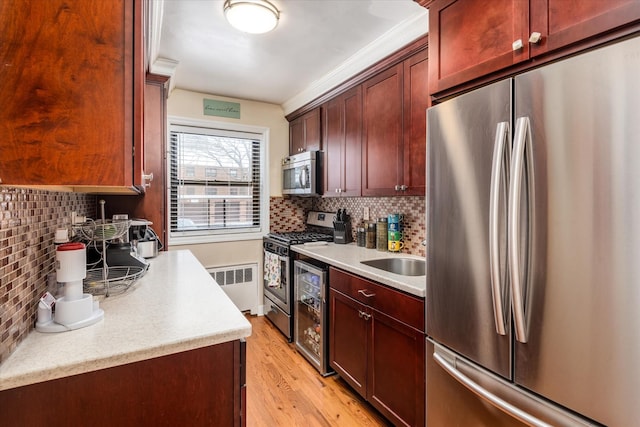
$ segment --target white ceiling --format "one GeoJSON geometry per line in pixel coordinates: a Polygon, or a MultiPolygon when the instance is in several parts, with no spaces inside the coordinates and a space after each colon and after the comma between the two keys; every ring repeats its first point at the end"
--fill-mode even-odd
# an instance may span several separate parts
{"type": "Polygon", "coordinates": [[[274,31],[259,36],[238,32],[226,22],[223,13],[223,0],[153,0],[151,15],[151,70],[158,69],[169,60],[178,62],[172,81],[172,87],[222,96],[267,102],[282,105],[286,115],[372,64],[426,33],[428,29],[427,11],[412,0],[270,0],[281,12],[279,24],[274,31]]]}

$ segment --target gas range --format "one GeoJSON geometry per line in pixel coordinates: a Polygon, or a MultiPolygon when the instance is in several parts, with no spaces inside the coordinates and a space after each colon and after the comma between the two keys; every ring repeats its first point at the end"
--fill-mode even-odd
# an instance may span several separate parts
{"type": "Polygon", "coordinates": [[[335,215],[333,212],[320,212],[312,211],[308,213],[307,222],[307,230],[303,231],[293,232],[269,233],[264,239],[265,242],[271,242],[287,246],[315,242],[330,242],[334,240],[333,229],[333,222],[335,215]]]}
{"type": "Polygon", "coordinates": [[[269,233],[266,237],[283,244],[292,245],[302,244],[312,242],[329,242],[333,241],[333,232],[307,231],[303,231],[301,232],[269,233]]]}
{"type": "Polygon", "coordinates": [[[294,257],[290,249],[291,245],[296,245],[314,242],[333,242],[333,220],[336,213],[328,212],[309,212],[307,219],[307,230],[299,232],[271,233],[263,238],[264,257],[264,308],[265,316],[272,321],[277,328],[286,336],[289,341],[293,340],[294,310],[293,304],[294,298],[294,275],[293,271],[294,257]]]}

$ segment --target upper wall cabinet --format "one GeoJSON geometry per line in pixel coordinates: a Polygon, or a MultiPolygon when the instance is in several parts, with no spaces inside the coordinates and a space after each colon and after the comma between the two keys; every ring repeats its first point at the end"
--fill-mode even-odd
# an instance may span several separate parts
{"type": "Polygon", "coordinates": [[[361,195],[361,152],[362,130],[362,94],[361,87],[357,86],[327,102],[322,108],[324,129],[323,134],[324,160],[323,170],[324,176],[324,196],[348,196],[353,197],[361,195]]]}
{"type": "Polygon", "coordinates": [[[363,84],[364,114],[364,138],[362,150],[362,192],[364,196],[381,196],[394,194],[401,182],[403,159],[402,153],[403,133],[403,65],[399,64],[372,78],[363,84]]]}
{"type": "Polygon", "coordinates": [[[489,2],[482,0],[436,0],[429,5],[430,34],[429,49],[430,62],[429,93],[434,94],[530,59],[604,33],[640,19],[640,2],[636,0],[579,1],[555,0],[508,0],[497,2],[489,2]]]}
{"type": "Polygon", "coordinates": [[[362,196],[425,195],[426,118],[426,110],[430,104],[427,90],[428,82],[428,55],[425,49],[414,54],[400,63],[382,72],[363,83],[364,122],[362,153],[362,196]]]}
{"type": "Polygon", "coordinates": [[[428,51],[425,49],[404,61],[403,112],[404,129],[403,134],[403,172],[401,192],[405,195],[419,195],[424,196],[426,192],[426,183],[425,179],[426,167],[426,131],[427,127],[426,110],[431,105],[428,93],[428,51]]]}
{"type": "Polygon", "coordinates": [[[320,108],[318,107],[306,113],[290,122],[290,154],[295,154],[306,151],[317,151],[321,149],[321,119],[320,108]]]}
{"type": "Polygon", "coordinates": [[[0,181],[3,185],[26,186],[66,186],[82,191],[105,192],[138,192],[143,184],[142,108],[144,77],[143,52],[143,0],[57,0],[39,1],[7,0],[0,2],[0,53],[3,62],[0,71],[0,128],[2,133],[0,165],[0,181]]]}

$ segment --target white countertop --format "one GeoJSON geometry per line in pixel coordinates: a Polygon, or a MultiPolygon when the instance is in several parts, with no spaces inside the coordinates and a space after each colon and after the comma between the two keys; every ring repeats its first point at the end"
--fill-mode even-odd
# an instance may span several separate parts
{"type": "Polygon", "coordinates": [[[104,319],[93,325],[73,331],[58,333],[42,333],[34,330],[0,366],[0,390],[6,389],[102,369],[244,338],[251,334],[251,325],[189,250],[163,252],[152,260],[148,272],[124,293],[106,298],[100,298],[100,306],[104,311],[104,319]]]}
{"type": "Polygon", "coordinates": [[[425,258],[414,255],[381,251],[359,247],[355,243],[345,244],[328,243],[327,245],[294,245],[290,247],[293,251],[306,255],[331,265],[391,287],[419,297],[425,297],[426,289],[426,276],[405,276],[384,271],[361,263],[361,261],[384,258],[400,257],[421,259],[425,258]]]}

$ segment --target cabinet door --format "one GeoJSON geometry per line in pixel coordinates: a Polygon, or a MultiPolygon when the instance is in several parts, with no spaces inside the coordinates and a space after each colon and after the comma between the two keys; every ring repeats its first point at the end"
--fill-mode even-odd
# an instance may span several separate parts
{"type": "Polygon", "coordinates": [[[320,108],[316,108],[295,119],[290,122],[290,154],[296,154],[305,151],[317,151],[321,149],[321,131],[320,108]]]}
{"type": "Polygon", "coordinates": [[[366,398],[367,382],[367,346],[369,338],[369,325],[362,315],[367,312],[365,306],[330,287],[329,295],[330,299],[329,344],[330,364],[333,369],[363,397],[366,398]]]}
{"type": "Polygon", "coordinates": [[[640,1],[634,0],[531,0],[531,31],[541,33],[543,37],[539,43],[531,46],[531,56],[539,55],[605,32],[640,19],[640,1]]]}
{"type": "Polygon", "coordinates": [[[246,409],[244,400],[246,371],[246,342],[232,341],[215,345],[163,356],[90,372],[37,383],[17,388],[0,391],[0,404],[3,426],[46,426],[50,427],[77,426],[175,426],[187,425],[191,427],[226,426],[245,426],[246,409]],[[56,416],[42,407],[42,402],[49,401],[54,395],[56,416]]]}
{"type": "Polygon", "coordinates": [[[303,116],[305,135],[304,141],[305,145],[305,151],[317,151],[321,149],[321,121],[320,108],[315,108],[315,109],[307,113],[303,116]]]}
{"type": "Polygon", "coordinates": [[[369,320],[372,330],[371,341],[369,349],[369,365],[368,392],[367,400],[396,425],[425,426],[425,335],[421,332],[414,329],[374,309],[373,315],[369,320]]]}
{"type": "Polygon", "coordinates": [[[290,154],[295,154],[304,151],[305,146],[304,137],[304,121],[302,117],[300,117],[290,122],[290,148],[289,150],[290,154]]]}
{"type": "Polygon", "coordinates": [[[343,196],[356,197],[361,195],[361,166],[362,104],[361,88],[359,86],[327,102],[323,107],[323,143],[325,159],[324,164],[325,189],[324,196],[343,196]]]}
{"type": "Polygon", "coordinates": [[[404,116],[403,151],[404,165],[402,185],[404,186],[403,194],[425,196],[426,184],[425,176],[426,172],[426,110],[430,105],[430,97],[428,93],[428,52],[425,50],[404,61],[404,116]]]}
{"type": "Polygon", "coordinates": [[[324,130],[323,134],[324,158],[323,169],[324,167],[324,196],[339,196],[339,191],[343,184],[343,178],[342,174],[344,158],[343,157],[344,133],[344,105],[340,96],[326,103],[323,107],[323,122],[324,130]]]}
{"type": "Polygon", "coordinates": [[[362,196],[377,196],[396,195],[396,186],[401,185],[403,161],[402,154],[403,132],[403,64],[401,63],[377,75],[363,83],[363,99],[364,105],[363,120],[364,124],[362,154],[362,196]]]}
{"type": "Polygon", "coordinates": [[[343,158],[342,174],[344,178],[341,194],[345,196],[353,197],[357,197],[361,196],[361,186],[362,138],[362,113],[363,107],[361,86],[359,86],[343,95],[344,115],[344,126],[345,132],[343,158]]]}
{"type": "Polygon", "coordinates": [[[529,55],[529,2],[525,0],[507,0],[497,1],[475,0],[437,0],[429,7],[429,56],[430,62],[429,93],[433,94],[528,59],[529,55]],[[514,50],[512,45],[517,39],[522,41],[522,48],[514,50]]]}
{"type": "Polygon", "coordinates": [[[0,57],[4,58],[0,84],[2,104],[0,111],[0,130],[3,136],[0,164],[0,180],[4,185],[43,185],[131,187],[141,183],[142,167],[142,92],[143,88],[142,19],[142,1],[68,1],[56,0],[27,2],[11,0],[0,2],[0,57]],[[137,162],[132,159],[135,149],[137,162]]]}
{"type": "Polygon", "coordinates": [[[144,168],[147,174],[152,174],[153,178],[143,196],[136,197],[117,195],[103,197],[106,202],[105,208],[107,217],[120,213],[129,213],[130,217],[147,219],[153,223],[152,228],[158,235],[165,249],[168,249],[167,242],[166,194],[165,180],[166,172],[166,119],[167,115],[166,106],[166,100],[168,93],[168,77],[148,74],[146,80],[144,95],[144,168]]]}

